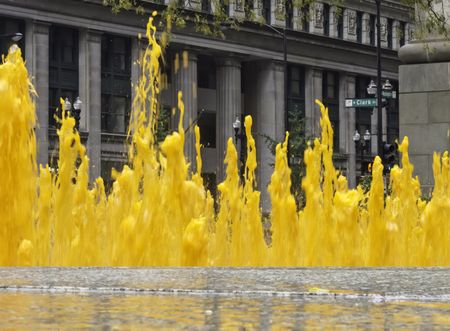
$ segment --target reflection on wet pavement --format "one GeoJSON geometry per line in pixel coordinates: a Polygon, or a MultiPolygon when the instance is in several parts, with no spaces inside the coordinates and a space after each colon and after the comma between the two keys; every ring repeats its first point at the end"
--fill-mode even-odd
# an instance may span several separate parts
{"type": "Polygon", "coordinates": [[[206,268],[138,269],[69,268],[59,269],[32,268],[28,269],[5,268],[0,270],[0,327],[12,329],[68,328],[123,329],[160,328],[170,329],[181,328],[190,330],[223,328],[228,329],[284,329],[363,328],[442,328],[450,325],[450,290],[448,284],[450,269],[210,269],[206,268]]]}

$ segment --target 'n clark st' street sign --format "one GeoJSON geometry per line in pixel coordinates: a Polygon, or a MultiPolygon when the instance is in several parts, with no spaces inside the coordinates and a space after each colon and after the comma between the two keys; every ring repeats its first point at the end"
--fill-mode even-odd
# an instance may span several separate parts
{"type": "MultiPolygon", "coordinates": [[[[345,99],[345,107],[349,108],[362,107],[369,108],[373,108],[377,107],[377,99],[375,98],[364,98],[360,99],[345,99]]],[[[382,98],[383,96],[382,103],[386,102],[385,98],[390,99],[396,99],[396,92],[394,91],[382,91],[382,98]]]]}
{"type": "Polygon", "coordinates": [[[377,99],[375,98],[368,98],[364,99],[346,99],[345,102],[345,107],[349,108],[360,107],[374,108],[377,107],[377,99]]]}

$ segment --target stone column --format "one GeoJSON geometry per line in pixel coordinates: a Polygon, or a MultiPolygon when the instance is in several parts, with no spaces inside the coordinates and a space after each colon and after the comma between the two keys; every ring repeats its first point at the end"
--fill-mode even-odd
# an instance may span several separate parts
{"type": "Polygon", "coordinates": [[[258,187],[261,192],[261,204],[263,211],[270,211],[270,198],[267,189],[273,170],[274,157],[266,143],[263,134],[268,136],[280,143],[284,138],[285,131],[284,124],[284,67],[282,63],[262,61],[253,63],[248,65],[249,72],[254,78],[252,82],[248,87],[248,91],[245,98],[246,104],[245,108],[253,117],[253,133],[256,141],[258,166],[257,169],[257,179],[258,187]]]}
{"type": "Polygon", "coordinates": [[[355,10],[347,9],[345,9],[343,14],[344,16],[344,26],[343,39],[353,41],[357,42],[356,24],[357,26],[356,12],[355,10]]]}
{"type": "Polygon", "coordinates": [[[315,103],[316,99],[322,100],[322,75],[323,73],[321,69],[313,68],[307,68],[305,71],[305,106],[306,134],[307,136],[318,137],[320,134],[320,117],[321,115],[317,105],[315,103]]]}
{"type": "MultiPolygon", "coordinates": [[[[414,33],[415,35],[415,27],[413,23],[407,23],[405,27],[405,44],[407,44],[413,41],[415,38],[414,33]]],[[[430,49],[430,53],[431,52],[434,50],[430,49]]]]}
{"type": "Polygon", "coordinates": [[[362,16],[362,43],[365,44],[370,44],[370,14],[368,13],[363,13],[362,16]]]}
{"type": "Polygon", "coordinates": [[[235,59],[227,58],[229,59],[220,59],[217,64],[217,80],[216,89],[217,93],[216,102],[216,117],[217,139],[217,162],[218,166],[217,177],[217,182],[223,181],[225,174],[225,167],[223,163],[227,147],[228,138],[234,138],[234,134],[233,123],[238,115],[241,120],[241,62],[235,59]]]}
{"type": "MultiPolygon", "coordinates": [[[[345,109],[345,99],[348,93],[347,88],[348,88],[346,75],[339,73],[339,116],[339,146],[335,146],[335,152],[340,153],[349,153],[348,138],[348,115],[345,109]]],[[[353,92],[354,95],[354,89],[353,92]]]]}
{"type": "Polygon", "coordinates": [[[236,18],[239,19],[245,19],[245,10],[244,6],[245,6],[244,0],[230,0],[229,5],[230,5],[229,9],[229,13],[230,17],[236,18]]]}
{"type": "Polygon", "coordinates": [[[329,15],[329,36],[335,38],[339,37],[338,36],[338,26],[337,7],[335,6],[330,6],[329,15]]]}
{"type": "Polygon", "coordinates": [[[184,7],[187,9],[198,11],[200,11],[202,6],[201,1],[202,0],[184,0],[184,7]]]}
{"type": "Polygon", "coordinates": [[[380,17],[380,25],[381,23],[380,33],[381,47],[383,48],[387,48],[388,46],[388,30],[387,32],[388,25],[387,18],[385,17],[380,17]]]}
{"type": "MultiPolygon", "coordinates": [[[[346,142],[346,151],[348,155],[347,177],[349,186],[349,188],[354,188],[356,185],[356,155],[355,144],[353,140],[353,135],[355,131],[355,108],[345,108],[344,110],[346,114],[347,127],[346,142]]],[[[356,94],[355,92],[356,88],[356,78],[354,75],[346,74],[345,77],[345,98],[355,98],[356,94]]]]}
{"type": "Polygon", "coordinates": [[[285,9],[286,11],[285,4],[284,0],[271,0],[270,5],[271,5],[271,9],[270,24],[276,26],[285,27],[285,9]]]}
{"type": "Polygon", "coordinates": [[[26,21],[25,45],[26,51],[25,50],[27,68],[30,74],[30,76],[34,78],[33,82],[38,96],[36,99],[37,117],[36,135],[37,141],[37,163],[44,165],[48,164],[49,148],[48,130],[49,118],[49,24],[42,22],[38,22],[26,21]]]}
{"type": "MultiPolygon", "coordinates": [[[[371,126],[370,131],[372,135],[371,140],[371,150],[373,155],[377,155],[378,153],[378,146],[377,142],[378,138],[378,112],[377,108],[372,109],[371,120],[371,126]]],[[[363,132],[359,134],[363,135],[363,132]]]]}
{"type": "Polygon", "coordinates": [[[303,30],[303,24],[304,24],[302,16],[302,10],[300,6],[294,6],[293,11],[293,27],[292,27],[294,30],[301,31],[303,30]]]}
{"type": "MultiPolygon", "coordinates": [[[[185,154],[188,160],[191,164],[191,170],[194,171],[196,166],[195,159],[196,155],[195,148],[195,134],[192,123],[196,120],[198,115],[197,86],[197,55],[190,51],[183,51],[183,53],[179,55],[179,67],[177,71],[174,67],[174,71],[175,94],[177,97],[179,91],[181,91],[183,96],[182,98],[185,108],[185,112],[183,122],[184,129],[187,130],[185,137],[185,154]]],[[[176,123],[174,124],[178,125],[178,116],[175,116],[176,123]]]]}
{"type": "Polygon", "coordinates": [[[263,20],[264,15],[263,12],[263,0],[254,0],[253,5],[253,21],[258,22],[264,21],[263,20]]]}
{"type": "Polygon", "coordinates": [[[80,30],[80,37],[79,72],[80,74],[79,85],[80,97],[83,102],[82,117],[80,131],[88,131],[87,151],[90,161],[90,180],[93,181],[101,175],[101,32],[90,30],[80,30]]]}
{"type": "Polygon", "coordinates": [[[400,23],[398,20],[394,20],[392,26],[392,47],[394,50],[398,50],[400,47],[400,34],[399,36],[400,23]]]}
{"type": "Polygon", "coordinates": [[[309,31],[312,33],[319,34],[323,34],[324,32],[324,25],[323,12],[324,14],[323,7],[323,3],[317,2],[316,2],[311,5],[311,12],[310,14],[312,19],[309,22],[309,31]]]}

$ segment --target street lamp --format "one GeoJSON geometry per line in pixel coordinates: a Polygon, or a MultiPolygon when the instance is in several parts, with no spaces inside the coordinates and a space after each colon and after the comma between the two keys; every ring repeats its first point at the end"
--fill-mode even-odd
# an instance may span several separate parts
{"type": "Polygon", "coordinates": [[[391,83],[390,84],[389,80],[386,80],[382,87],[383,91],[392,91],[393,87],[391,83]]]}
{"type": "Polygon", "coordinates": [[[73,105],[74,110],[73,115],[76,121],[75,127],[78,131],[79,130],[80,118],[82,108],[83,104],[79,97],[77,97],[73,105]]]}
{"type": "Polygon", "coordinates": [[[239,138],[240,140],[240,134],[239,132],[241,128],[241,121],[239,120],[239,116],[236,116],[236,120],[232,123],[234,131],[235,136],[235,140],[236,146],[239,138]]]}
{"type": "Polygon", "coordinates": [[[67,111],[71,111],[72,105],[68,98],[66,98],[64,102],[63,108],[65,112],[66,111],[67,113],[67,111]]]}
{"type": "Polygon", "coordinates": [[[371,82],[370,82],[368,87],[367,88],[367,93],[370,95],[375,95],[377,90],[377,86],[374,81],[375,80],[371,80],[371,82]]]}
{"type": "Polygon", "coordinates": [[[363,166],[364,152],[368,149],[371,138],[371,134],[369,130],[364,131],[363,140],[361,140],[361,136],[357,129],[355,132],[353,136],[353,140],[355,144],[356,149],[359,149],[360,153],[361,163],[361,175],[363,175],[363,171],[364,167],[363,166]]]}
{"type": "Polygon", "coordinates": [[[8,39],[14,42],[18,42],[19,41],[23,38],[23,34],[19,32],[15,32],[17,33],[12,33],[8,34],[0,35],[0,39],[8,39]]]}

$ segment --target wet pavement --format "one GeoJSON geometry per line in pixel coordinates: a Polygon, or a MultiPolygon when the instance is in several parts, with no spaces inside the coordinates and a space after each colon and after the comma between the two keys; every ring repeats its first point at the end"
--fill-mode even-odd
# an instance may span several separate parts
{"type": "Polygon", "coordinates": [[[0,268],[0,329],[81,329],[85,328],[109,330],[118,329],[184,329],[193,330],[216,329],[264,330],[281,329],[309,330],[326,328],[339,329],[357,328],[370,329],[390,329],[407,328],[411,329],[450,328],[450,269],[347,269],[325,268],[294,269],[192,268],[0,268]]]}

